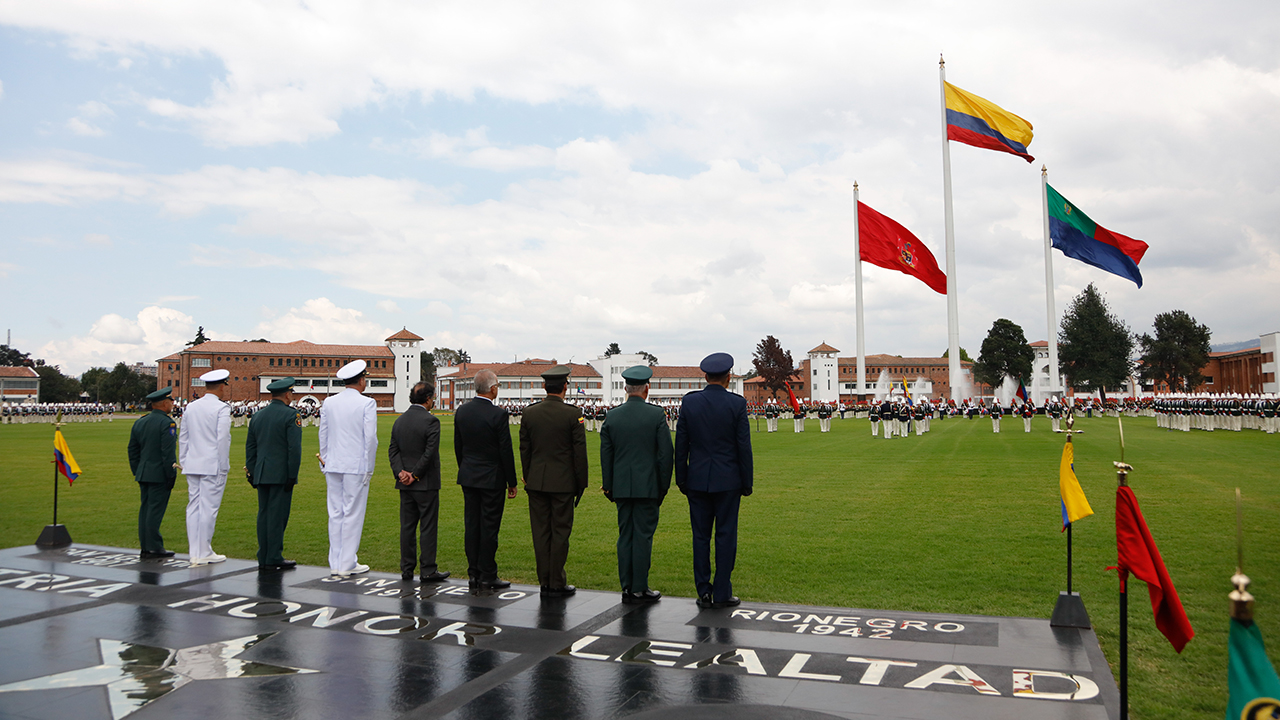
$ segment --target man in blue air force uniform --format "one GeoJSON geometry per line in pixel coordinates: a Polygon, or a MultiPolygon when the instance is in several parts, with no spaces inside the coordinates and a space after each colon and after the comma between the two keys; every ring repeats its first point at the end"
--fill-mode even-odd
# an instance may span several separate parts
{"type": "Polygon", "coordinates": [[[724,608],[739,605],[739,599],[732,595],[731,575],[736,557],[737,529],[740,498],[751,494],[753,487],[753,462],[745,398],[728,391],[733,358],[726,353],[713,353],[699,364],[708,384],[703,390],[684,395],[675,440],[675,473],[677,486],[688,498],[692,529],[694,574],[699,608],[724,608]],[[715,540],[715,575],[712,581],[710,545],[714,533],[715,540]]]}

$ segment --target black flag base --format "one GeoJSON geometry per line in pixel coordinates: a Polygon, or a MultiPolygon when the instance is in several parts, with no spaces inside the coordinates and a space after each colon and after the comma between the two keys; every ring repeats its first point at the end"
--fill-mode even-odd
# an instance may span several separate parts
{"type": "Polygon", "coordinates": [[[1082,600],[1078,592],[1072,592],[1060,591],[1058,599],[1050,621],[1050,627],[1059,627],[1088,629],[1092,628],[1091,622],[1082,600]]]}
{"type": "Polygon", "coordinates": [[[72,544],[72,539],[65,525],[59,524],[51,524],[45,526],[36,542],[37,546],[43,548],[52,548],[65,547],[72,544]]]}

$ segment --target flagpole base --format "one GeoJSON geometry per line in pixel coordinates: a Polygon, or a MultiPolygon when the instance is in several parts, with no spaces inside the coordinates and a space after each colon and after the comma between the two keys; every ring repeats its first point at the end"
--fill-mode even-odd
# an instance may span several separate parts
{"type": "Polygon", "coordinates": [[[37,546],[43,548],[58,548],[68,546],[72,544],[72,539],[65,525],[59,524],[51,524],[45,526],[36,542],[37,546]]]}
{"type": "Polygon", "coordinates": [[[1090,629],[1092,625],[1082,600],[1078,592],[1072,592],[1060,591],[1058,599],[1050,621],[1050,627],[1060,627],[1090,629]]]}

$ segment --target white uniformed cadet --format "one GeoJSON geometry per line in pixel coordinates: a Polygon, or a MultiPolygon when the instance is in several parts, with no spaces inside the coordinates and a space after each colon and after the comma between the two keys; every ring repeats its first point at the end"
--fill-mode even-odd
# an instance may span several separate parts
{"type": "Polygon", "coordinates": [[[319,440],[321,460],[326,478],[330,544],[329,561],[331,572],[339,578],[367,572],[370,567],[359,563],[357,555],[362,533],[371,476],[374,471],[378,442],[375,400],[361,394],[365,388],[367,363],[362,359],[344,365],[335,376],[346,384],[343,391],[326,399],[320,409],[319,440]]]}
{"type": "Polygon", "coordinates": [[[186,522],[191,565],[200,565],[221,562],[227,558],[213,551],[211,544],[230,466],[231,416],[230,407],[221,398],[226,394],[229,371],[222,369],[205,373],[200,378],[205,384],[205,395],[187,406],[179,432],[178,442],[180,465],[188,483],[189,497],[186,512],[186,522]]]}

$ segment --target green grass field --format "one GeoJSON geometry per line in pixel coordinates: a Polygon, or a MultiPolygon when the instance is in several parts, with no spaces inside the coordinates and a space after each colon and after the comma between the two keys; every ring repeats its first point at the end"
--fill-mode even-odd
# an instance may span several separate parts
{"type": "MultiPolygon", "coordinates": [[[[1023,434],[1021,420],[1009,419],[997,436],[986,419],[933,421],[933,433],[904,439],[871,438],[866,420],[834,420],[831,434],[820,434],[816,419],[799,435],[784,420],[777,434],[753,433],[757,490],[743,504],[735,592],[747,600],[886,609],[1048,618],[1065,583],[1065,537],[1060,531],[1057,470],[1064,437],[1048,432],[1049,420],[1037,417],[1033,434],[1023,434]]],[[[1241,487],[1244,498],[1246,573],[1253,577],[1259,624],[1272,641],[1272,662],[1280,657],[1280,537],[1280,506],[1276,492],[1280,437],[1255,431],[1178,433],[1157,429],[1153,418],[1125,419],[1131,482],[1197,634],[1180,656],[1155,629],[1144,585],[1133,584],[1130,607],[1131,702],[1134,718],[1221,718],[1226,702],[1227,594],[1236,559],[1234,488],[1241,487]]],[[[1106,567],[1114,564],[1114,461],[1120,458],[1115,418],[1079,420],[1075,469],[1096,514],[1075,525],[1075,587],[1082,595],[1114,671],[1118,652],[1117,579],[1106,567]]],[[[59,515],[77,542],[136,548],[137,489],[128,472],[126,451],[130,418],[111,423],[67,425],[63,431],[84,473],[71,490],[62,484],[59,515]]],[[[32,545],[52,510],[52,428],[47,425],[0,425],[0,546],[32,545]]],[[[588,434],[593,486],[578,510],[568,570],[570,582],[585,588],[617,590],[614,508],[599,494],[598,435],[588,434]]],[[[669,595],[693,597],[690,538],[685,500],[674,489],[665,502],[655,544],[651,585],[669,595]]],[[[314,566],[328,564],[324,481],[313,459],[304,462],[285,543],[286,556],[314,566]]],[[[386,465],[373,478],[360,560],[381,571],[398,571],[398,497],[386,465]]],[[[455,484],[451,417],[442,416],[441,568],[465,575],[461,492],[455,484]]],[[[222,504],[214,548],[233,557],[254,558],[256,495],[241,478],[232,477],[222,504]]],[[[507,504],[498,557],[501,576],[520,583],[536,583],[524,494],[507,504]]],[[[185,551],[185,483],[179,478],[162,531],[170,549],[185,551]]],[[[242,467],[245,428],[233,430],[232,468],[242,467]]],[[[315,458],[316,428],[304,429],[304,458],[315,458]]],[[[379,419],[384,454],[392,417],[379,419]]]]}

